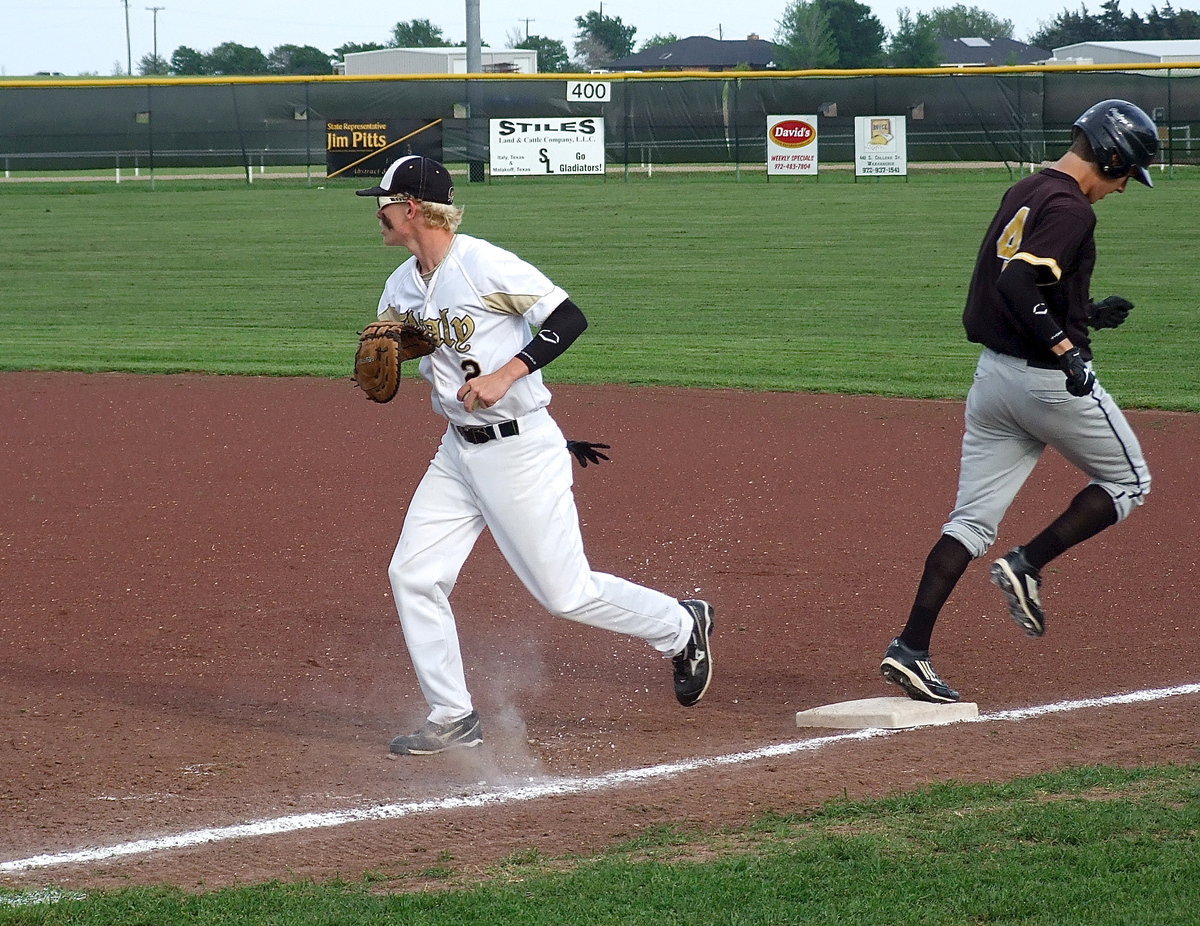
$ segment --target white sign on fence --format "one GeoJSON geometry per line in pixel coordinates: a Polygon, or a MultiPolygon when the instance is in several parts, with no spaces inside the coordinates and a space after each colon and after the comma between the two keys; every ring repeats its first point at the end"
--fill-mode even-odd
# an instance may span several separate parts
{"type": "Polygon", "coordinates": [[[906,121],[905,116],[856,116],[855,121],[855,176],[905,176],[907,171],[906,121]]]}
{"type": "Polygon", "coordinates": [[[816,115],[777,115],[767,117],[767,174],[802,174],[814,175],[818,173],[818,135],[816,115]]]}
{"type": "Polygon", "coordinates": [[[566,99],[570,102],[595,102],[602,103],[611,101],[611,85],[609,81],[575,81],[566,81],[566,99]]]}
{"type": "Polygon", "coordinates": [[[495,119],[490,120],[490,170],[493,175],[603,175],[605,168],[604,133],[604,119],[600,117],[531,117],[495,119]]]}

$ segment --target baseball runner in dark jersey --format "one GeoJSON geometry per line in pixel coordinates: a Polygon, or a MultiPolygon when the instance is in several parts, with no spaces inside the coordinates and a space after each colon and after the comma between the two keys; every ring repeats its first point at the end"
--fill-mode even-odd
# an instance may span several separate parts
{"type": "Polygon", "coordinates": [[[1123,192],[1130,177],[1152,187],[1147,169],[1157,150],[1157,130],[1140,108],[1122,100],[1106,100],[1088,109],[1074,124],[1072,147],[1053,165],[1014,184],[1007,192],[981,244],[963,315],[967,336],[984,347],[967,397],[958,493],[954,509],[927,558],[907,624],[885,653],[880,673],[917,701],[956,702],[960,695],[938,676],[930,661],[929,647],[936,618],[972,559],[983,556],[995,540],[1001,519],[1047,446],[1052,446],[1089,477],[1089,483],[1044,531],[993,562],[989,575],[1005,596],[1010,616],[1031,636],[1042,636],[1046,623],[1041,598],[1041,568],[1066,550],[1123,519],[1145,500],[1151,480],[1137,439],[1118,406],[1099,383],[1093,370],[1089,328],[1117,327],[1133,306],[1120,296],[1093,303],[1089,286],[1096,258],[1094,204],[1112,192],[1123,192]]]}

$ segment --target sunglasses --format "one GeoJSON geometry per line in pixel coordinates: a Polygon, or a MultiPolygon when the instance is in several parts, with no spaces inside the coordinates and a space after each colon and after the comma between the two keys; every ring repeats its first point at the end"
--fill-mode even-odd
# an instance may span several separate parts
{"type": "Polygon", "coordinates": [[[405,203],[413,200],[410,196],[402,194],[397,195],[383,196],[377,196],[378,208],[381,209],[388,205],[398,203],[405,203]]]}

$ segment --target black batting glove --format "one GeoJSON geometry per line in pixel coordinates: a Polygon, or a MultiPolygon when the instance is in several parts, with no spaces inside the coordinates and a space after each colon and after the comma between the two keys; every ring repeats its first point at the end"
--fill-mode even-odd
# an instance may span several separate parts
{"type": "Polygon", "coordinates": [[[1111,296],[1097,303],[1089,303],[1088,310],[1088,325],[1094,329],[1115,328],[1121,325],[1126,319],[1130,311],[1134,306],[1130,301],[1119,296],[1111,296]]]}
{"type": "Polygon", "coordinates": [[[567,449],[575,458],[582,468],[586,468],[589,463],[599,465],[601,460],[609,461],[609,457],[599,450],[610,449],[610,445],[585,441],[567,440],[566,445],[567,449]]]}
{"type": "Polygon", "coordinates": [[[1096,379],[1089,362],[1082,357],[1079,348],[1072,348],[1065,353],[1059,356],[1058,361],[1066,377],[1066,389],[1072,396],[1081,397],[1090,394],[1096,379]]]}

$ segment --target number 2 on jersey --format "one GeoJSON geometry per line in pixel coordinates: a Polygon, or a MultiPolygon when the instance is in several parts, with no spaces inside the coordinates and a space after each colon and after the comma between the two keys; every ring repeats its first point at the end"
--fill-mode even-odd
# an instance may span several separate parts
{"type": "Polygon", "coordinates": [[[1023,206],[1018,210],[999,235],[996,246],[997,256],[1006,261],[1011,259],[1019,252],[1021,243],[1023,238],[1024,226],[1030,211],[1029,206],[1023,206]]]}

